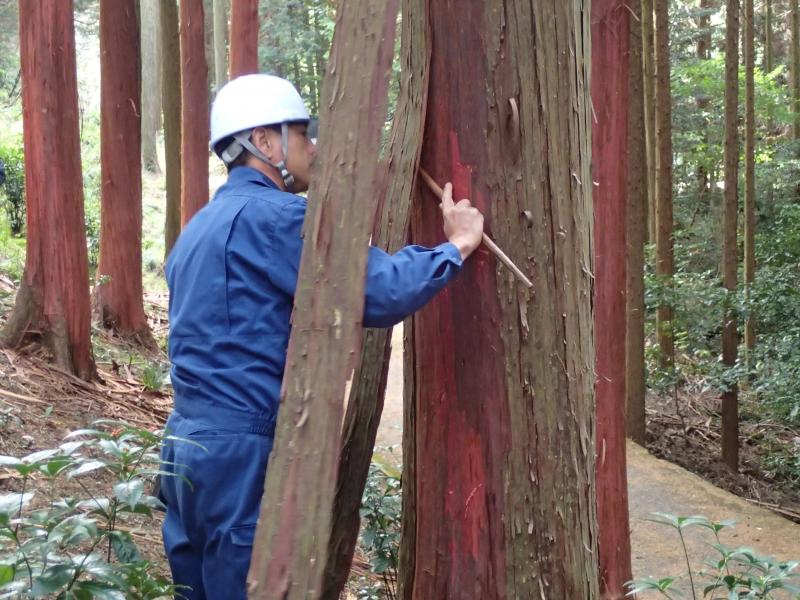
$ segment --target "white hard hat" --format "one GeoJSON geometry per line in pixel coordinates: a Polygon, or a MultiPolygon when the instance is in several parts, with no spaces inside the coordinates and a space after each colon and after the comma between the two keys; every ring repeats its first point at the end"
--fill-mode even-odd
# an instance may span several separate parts
{"type": "Polygon", "coordinates": [[[212,149],[219,155],[226,149],[217,147],[218,142],[239,132],[267,125],[279,125],[285,123],[309,121],[310,117],[301,97],[294,86],[288,81],[280,77],[263,74],[252,74],[238,77],[230,81],[219,90],[212,105],[210,141],[212,149]]]}

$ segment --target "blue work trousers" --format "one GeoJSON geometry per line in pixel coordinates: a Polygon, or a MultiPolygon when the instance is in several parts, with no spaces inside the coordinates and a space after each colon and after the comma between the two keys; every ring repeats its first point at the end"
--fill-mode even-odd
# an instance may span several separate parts
{"type": "Polygon", "coordinates": [[[175,583],[183,587],[178,594],[190,600],[246,600],[246,582],[268,458],[273,442],[272,437],[258,433],[211,427],[206,423],[174,412],[167,423],[167,430],[171,435],[190,441],[166,441],[162,451],[163,467],[177,476],[162,477],[161,492],[167,508],[163,531],[165,549],[175,583]]]}

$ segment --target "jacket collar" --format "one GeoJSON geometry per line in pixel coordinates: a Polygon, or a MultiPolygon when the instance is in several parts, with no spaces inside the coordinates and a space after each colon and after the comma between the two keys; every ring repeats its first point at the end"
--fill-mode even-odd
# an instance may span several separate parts
{"type": "Polygon", "coordinates": [[[244,166],[236,166],[228,175],[227,184],[234,186],[245,183],[252,183],[272,188],[277,190],[281,190],[270,178],[255,168],[244,166]]]}

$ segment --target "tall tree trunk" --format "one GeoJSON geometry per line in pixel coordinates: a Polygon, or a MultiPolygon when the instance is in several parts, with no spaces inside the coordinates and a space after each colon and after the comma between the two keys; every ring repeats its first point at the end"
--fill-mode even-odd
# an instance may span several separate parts
{"type": "Polygon", "coordinates": [[[142,125],[141,129],[142,143],[142,159],[144,167],[147,171],[154,173],[161,173],[157,150],[157,137],[161,122],[161,104],[162,88],[161,65],[161,33],[159,0],[140,0],[141,20],[141,73],[142,125]]]}
{"type": "Polygon", "coordinates": [[[0,339],[4,345],[15,346],[30,338],[40,338],[51,351],[56,365],[87,380],[95,375],[90,333],[90,309],[88,263],[84,224],[83,188],[81,171],[76,64],[72,0],[29,0],[19,3],[19,33],[21,65],[27,218],[27,247],[24,273],[13,310],[0,339]]]}
{"type": "MultiPolygon", "coordinates": [[[[360,364],[354,375],[343,428],[337,488],[323,593],[322,598],[337,599],[346,583],[359,531],[361,500],[371,460],[383,404],[391,345],[392,329],[368,329],[365,333],[360,364]]],[[[415,177],[420,153],[426,105],[429,50],[425,0],[403,0],[402,69],[399,97],[394,119],[386,169],[386,179],[380,194],[382,210],[373,232],[372,243],[392,253],[403,247],[408,239],[408,223],[415,177]]],[[[381,68],[391,69],[392,52],[386,52],[381,58],[381,68]]]]}
{"type": "MultiPolygon", "coordinates": [[[[744,214],[744,277],[746,306],[750,304],[750,291],[755,279],[755,207],[756,199],[755,192],[755,87],[754,80],[755,58],[754,8],[753,0],[745,0],[745,27],[746,31],[745,58],[745,183],[744,214]]],[[[751,354],[755,347],[755,317],[750,309],[745,324],[745,337],[746,363],[749,368],[751,361],[751,354]]]]}
{"type": "MultiPolygon", "coordinates": [[[[671,99],[668,12],[669,0],[655,0],[654,22],[655,26],[656,96],[656,201],[657,218],[656,245],[656,273],[670,288],[672,281],[674,268],[673,247],[672,165],[671,99]]],[[[671,367],[674,363],[674,346],[672,320],[672,307],[664,301],[657,311],[656,326],[662,364],[671,367]]]]}
{"type": "Polygon", "coordinates": [[[644,108],[647,169],[647,195],[646,218],[648,225],[646,241],[654,243],[656,239],[657,212],[656,207],[656,115],[655,41],[654,18],[654,0],[641,0],[642,12],[642,30],[644,97],[644,108]]]}
{"type": "Polygon", "coordinates": [[[180,56],[178,10],[176,3],[171,1],[160,1],[162,48],[162,89],[163,109],[166,201],[165,238],[165,258],[168,256],[178,236],[181,226],[181,61],[180,56]]]}
{"type": "Polygon", "coordinates": [[[320,168],[314,176],[309,194],[312,199],[304,228],[306,237],[295,298],[295,314],[288,350],[276,437],[267,475],[249,577],[252,600],[321,598],[335,494],[343,398],[347,381],[354,366],[353,355],[361,346],[367,244],[375,212],[366,209],[376,194],[380,171],[375,160],[387,111],[389,70],[375,56],[392,55],[399,0],[370,0],[342,4],[337,21],[330,72],[324,83],[323,135],[325,139],[340,140],[352,135],[352,143],[321,145],[320,168]],[[341,281],[351,282],[342,289],[341,281]]]}
{"type": "Polygon", "coordinates": [[[773,69],[773,50],[772,46],[773,38],[773,5],[772,0],[765,0],[764,4],[765,16],[764,24],[765,30],[764,35],[765,39],[764,44],[764,68],[767,73],[770,73],[773,69]]]}
{"type": "Polygon", "coordinates": [[[791,11],[791,68],[792,90],[792,109],[794,113],[792,123],[792,139],[796,140],[800,139],[800,9],[798,5],[798,0],[789,0],[791,11]]]}
{"type": "Polygon", "coordinates": [[[232,0],[230,20],[230,75],[231,79],[239,76],[258,72],[258,34],[259,30],[258,7],[258,0],[232,0]]]}
{"type": "MultiPolygon", "coordinates": [[[[699,28],[701,32],[697,42],[697,59],[702,60],[708,60],[711,56],[710,52],[712,43],[710,14],[706,14],[715,6],[712,0],[700,0],[700,8],[703,13],[699,19],[699,28]]],[[[709,172],[703,163],[697,165],[696,172],[698,191],[698,204],[703,207],[709,199],[710,185],[709,172]]],[[[703,115],[701,133],[703,144],[708,145],[708,119],[703,115]]],[[[697,96],[696,101],[698,109],[704,110],[709,106],[710,98],[703,96],[697,96]]]]}
{"type": "Polygon", "coordinates": [[[227,12],[228,0],[213,0],[213,27],[214,49],[215,88],[217,92],[227,81],[227,71],[228,67],[227,52],[228,17],[227,12]]]}
{"type": "MultiPolygon", "coordinates": [[[[739,151],[737,123],[738,119],[738,66],[739,0],[727,0],[726,32],[725,81],[725,111],[724,170],[725,190],[724,213],[723,282],[728,294],[722,332],[722,356],[724,366],[731,368],[736,365],[738,345],[738,334],[736,304],[738,257],[737,225],[738,217],[738,167],[739,151]]],[[[730,469],[736,471],[738,466],[738,385],[733,381],[722,395],[722,459],[730,469]]]]}
{"type": "Polygon", "coordinates": [[[628,436],[634,441],[644,446],[646,439],[645,399],[646,395],[644,354],[645,350],[644,326],[645,320],[644,289],[644,246],[647,236],[647,213],[649,173],[647,162],[645,122],[645,109],[642,28],[636,24],[641,20],[643,2],[631,4],[631,21],[628,62],[629,110],[627,158],[628,162],[627,174],[626,263],[626,312],[627,316],[625,357],[627,422],[626,427],[628,436]]]}
{"type": "MultiPolygon", "coordinates": [[[[551,600],[598,597],[594,472],[593,354],[591,296],[592,260],[591,243],[590,101],[588,88],[590,21],[588,3],[578,0],[551,3],[508,0],[501,11],[492,3],[439,0],[429,3],[432,37],[430,84],[421,164],[440,183],[452,179],[457,197],[468,197],[486,214],[488,231],[535,283],[532,291],[524,290],[483,249],[471,257],[457,280],[413,317],[408,327],[413,370],[407,374],[408,402],[404,446],[404,531],[413,533],[401,539],[403,599],[544,598],[551,600]]],[[[421,190],[411,218],[412,241],[428,245],[441,241],[441,218],[432,194],[421,190]]]]}
{"type": "Polygon", "coordinates": [[[100,0],[101,129],[101,218],[100,251],[95,299],[102,324],[153,349],[156,345],[149,328],[143,306],[142,267],[142,212],[140,86],[140,43],[136,0],[100,0]],[[127,148],[130,152],[121,152],[119,148],[127,148]]]}
{"type": "Polygon", "coordinates": [[[180,0],[181,102],[181,223],[184,227],[194,214],[207,204],[209,195],[209,130],[206,125],[209,121],[209,105],[208,101],[207,66],[205,51],[205,33],[203,0],[180,0]]]}
{"type": "Polygon", "coordinates": [[[592,0],[592,69],[591,92],[594,115],[592,133],[592,181],[598,183],[593,191],[595,268],[594,329],[595,334],[596,460],[597,517],[601,596],[605,598],[625,598],[624,584],[632,579],[627,490],[626,460],[625,391],[626,287],[626,210],[628,177],[629,66],[630,12],[624,0],[592,0]]]}

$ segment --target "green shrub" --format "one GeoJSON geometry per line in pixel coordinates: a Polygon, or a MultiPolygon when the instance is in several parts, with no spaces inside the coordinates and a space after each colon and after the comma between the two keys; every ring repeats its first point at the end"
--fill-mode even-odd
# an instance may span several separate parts
{"type": "Polygon", "coordinates": [[[24,236],[26,219],[24,154],[21,142],[4,146],[0,146],[0,158],[5,166],[5,181],[0,187],[0,203],[13,236],[24,236]]]}

